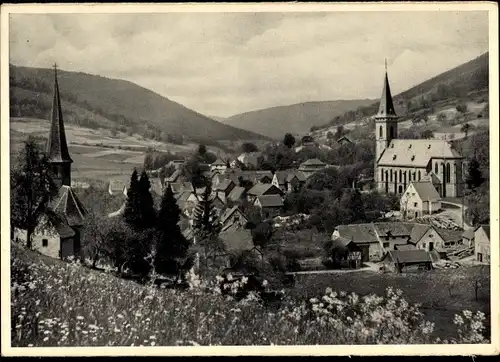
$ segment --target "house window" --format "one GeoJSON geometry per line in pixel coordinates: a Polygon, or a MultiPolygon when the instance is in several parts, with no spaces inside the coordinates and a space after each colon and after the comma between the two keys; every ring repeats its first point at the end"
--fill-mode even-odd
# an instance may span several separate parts
{"type": "Polygon", "coordinates": [[[418,203],[416,201],[414,204],[414,207],[417,207],[418,205],[418,203]]]}
{"type": "Polygon", "coordinates": [[[383,247],[385,248],[389,248],[390,247],[390,243],[383,243],[383,247]]]}
{"type": "Polygon", "coordinates": [[[390,174],[390,180],[392,183],[393,179],[393,172],[391,169],[390,174]]]}
{"type": "Polygon", "coordinates": [[[384,181],[384,171],[382,168],[381,173],[381,181],[384,181]]]}
{"type": "Polygon", "coordinates": [[[392,125],[390,128],[390,135],[391,141],[394,137],[394,128],[392,125]]]}
{"type": "Polygon", "coordinates": [[[449,183],[451,179],[451,167],[449,163],[446,166],[446,182],[448,182],[449,183]]]}
{"type": "Polygon", "coordinates": [[[420,182],[421,178],[421,172],[419,169],[418,174],[418,179],[420,182]]]}
{"type": "Polygon", "coordinates": [[[438,163],[436,163],[435,166],[435,174],[438,174],[438,163]]]}
{"type": "Polygon", "coordinates": [[[44,247],[48,247],[48,239],[42,239],[42,246],[44,247]]]}
{"type": "Polygon", "coordinates": [[[402,170],[399,170],[399,182],[402,182],[402,170]]]}
{"type": "Polygon", "coordinates": [[[381,125],[379,128],[379,137],[382,138],[383,136],[383,128],[381,125]]]}
{"type": "Polygon", "coordinates": [[[423,247],[425,250],[426,246],[426,243],[423,243],[423,247]]]}

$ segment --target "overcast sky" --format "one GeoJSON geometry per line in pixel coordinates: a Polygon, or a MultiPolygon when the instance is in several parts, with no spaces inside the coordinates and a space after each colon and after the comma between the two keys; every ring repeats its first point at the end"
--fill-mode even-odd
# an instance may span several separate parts
{"type": "Polygon", "coordinates": [[[488,50],[488,12],[319,12],[313,13],[181,13],[159,14],[88,14],[12,15],[10,26],[10,61],[15,65],[49,67],[56,61],[61,69],[129,80],[206,115],[225,116],[252,110],[307,101],[370,98],[378,98],[381,92],[385,57],[387,61],[393,93],[397,93],[444,71],[477,57],[488,50]]]}

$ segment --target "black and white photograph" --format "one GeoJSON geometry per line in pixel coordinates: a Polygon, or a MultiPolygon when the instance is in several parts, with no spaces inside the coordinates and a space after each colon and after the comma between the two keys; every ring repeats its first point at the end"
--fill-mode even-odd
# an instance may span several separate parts
{"type": "Polygon", "coordinates": [[[348,6],[308,4],[193,4],[189,6],[117,5],[2,5],[1,211],[2,223],[2,355],[79,355],[78,347],[108,347],[106,355],[161,353],[163,346],[167,354],[212,354],[208,348],[247,347],[250,354],[288,353],[284,346],[309,354],[326,345],[335,354],[392,353],[433,354],[499,354],[498,111],[498,5],[472,2],[461,4],[353,4],[348,6]]]}

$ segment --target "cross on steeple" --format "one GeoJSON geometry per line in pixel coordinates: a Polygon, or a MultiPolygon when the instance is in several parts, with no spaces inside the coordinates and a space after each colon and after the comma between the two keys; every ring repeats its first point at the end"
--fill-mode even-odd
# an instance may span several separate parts
{"type": "Polygon", "coordinates": [[[387,73],[387,60],[385,57],[385,70],[387,73]]]}

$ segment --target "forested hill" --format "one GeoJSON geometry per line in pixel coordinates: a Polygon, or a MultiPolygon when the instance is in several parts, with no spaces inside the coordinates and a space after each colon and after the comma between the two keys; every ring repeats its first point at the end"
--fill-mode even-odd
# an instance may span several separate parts
{"type": "MultiPolygon", "coordinates": [[[[453,100],[460,100],[467,101],[467,98],[473,94],[482,93],[488,98],[489,74],[489,52],[486,53],[470,61],[434,77],[407,90],[399,94],[394,96],[394,105],[398,115],[411,117],[420,112],[426,112],[433,113],[433,107],[441,103],[453,100]]],[[[333,118],[326,124],[318,124],[311,129],[315,131],[334,126],[343,125],[361,120],[365,117],[370,117],[376,114],[378,107],[378,102],[374,102],[367,106],[360,107],[333,118]]]]}
{"type": "MultiPolygon", "coordinates": [[[[196,141],[239,140],[248,140],[267,139],[264,136],[223,124],[172,101],[154,92],[127,81],[82,73],[59,70],[58,75],[60,90],[64,109],[65,121],[91,128],[113,128],[126,132],[136,132],[150,138],[171,138],[182,137],[196,141]]],[[[48,118],[51,106],[53,86],[53,69],[21,67],[10,65],[10,108],[12,117],[21,117],[48,118]]]]}

